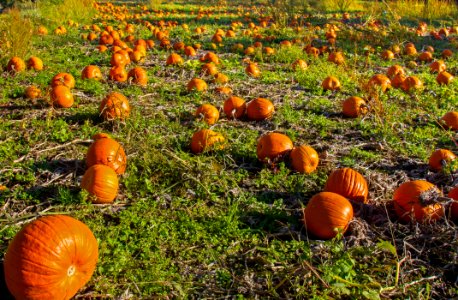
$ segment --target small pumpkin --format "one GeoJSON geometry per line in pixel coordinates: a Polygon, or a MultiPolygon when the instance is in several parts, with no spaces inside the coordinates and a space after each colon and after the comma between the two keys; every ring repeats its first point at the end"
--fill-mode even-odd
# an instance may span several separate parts
{"type": "Polygon", "coordinates": [[[367,107],[365,100],[359,97],[355,96],[352,96],[348,98],[342,103],[342,112],[344,116],[351,118],[357,118],[358,116],[366,114],[368,110],[367,107]]]}
{"type": "Polygon", "coordinates": [[[131,79],[132,83],[142,86],[146,86],[148,82],[148,76],[146,70],[140,67],[135,67],[129,71],[128,74],[128,79],[131,79]]]}
{"type": "Polygon", "coordinates": [[[247,117],[251,120],[259,121],[271,118],[275,111],[273,103],[268,99],[264,98],[256,98],[248,103],[247,106],[247,117]]]}
{"type": "Polygon", "coordinates": [[[101,71],[99,67],[94,65],[88,65],[83,69],[81,77],[83,79],[92,79],[97,80],[97,81],[102,79],[102,75],[101,71]]]}
{"type": "Polygon", "coordinates": [[[420,89],[423,87],[423,83],[418,77],[414,76],[410,76],[406,78],[405,79],[401,85],[401,88],[406,92],[408,92],[414,90],[420,89]]]}
{"type": "Polygon", "coordinates": [[[441,54],[442,58],[447,59],[453,56],[453,51],[449,49],[444,49],[441,54]]]}
{"type": "Polygon", "coordinates": [[[43,70],[43,61],[39,58],[35,56],[31,56],[27,61],[27,68],[29,69],[33,69],[37,71],[39,71],[43,70]]]}
{"type": "Polygon", "coordinates": [[[442,71],[437,75],[436,80],[438,83],[439,84],[443,84],[448,85],[454,78],[454,76],[449,73],[445,71],[442,71]]]}
{"type": "Polygon", "coordinates": [[[364,177],[358,172],[350,168],[343,168],[333,171],[329,176],[325,186],[324,191],[336,193],[346,198],[356,201],[356,202],[367,203],[368,191],[368,186],[366,181],[364,177]]]}
{"type": "Polygon", "coordinates": [[[292,69],[296,71],[300,70],[303,71],[307,69],[307,64],[304,60],[300,59],[297,59],[292,65],[292,69]]]}
{"type": "Polygon", "coordinates": [[[397,75],[399,74],[403,75],[405,74],[404,70],[401,66],[397,65],[392,65],[394,66],[390,66],[387,70],[387,75],[389,78],[393,78],[397,75]]]}
{"type": "Polygon", "coordinates": [[[368,86],[371,88],[380,87],[381,91],[384,92],[388,89],[391,88],[391,82],[389,78],[383,74],[377,74],[373,76],[372,76],[368,83],[368,86]]]}
{"type": "Polygon", "coordinates": [[[438,171],[442,170],[443,166],[455,160],[457,158],[456,157],[452,151],[445,149],[436,149],[431,155],[429,159],[429,165],[432,170],[438,171]]]}
{"type": "Polygon", "coordinates": [[[116,119],[120,119],[122,120],[128,118],[130,114],[130,107],[128,99],[120,93],[116,92],[111,92],[103,99],[100,105],[99,110],[101,116],[106,120],[111,121],[116,119]]]}
{"type": "Polygon", "coordinates": [[[334,76],[327,76],[323,81],[321,85],[324,90],[330,90],[332,91],[339,90],[341,87],[340,81],[334,76]]]}
{"type": "Polygon", "coordinates": [[[89,281],[95,269],[98,258],[98,246],[97,241],[92,232],[85,224],[69,216],[63,215],[51,215],[41,217],[24,226],[15,236],[8,246],[3,263],[6,284],[11,294],[17,299],[37,300],[42,299],[70,299],[89,281]]]}
{"type": "Polygon", "coordinates": [[[102,164],[111,167],[118,175],[124,174],[126,168],[126,164],[127,158],[123,147],[116,140],[112,139],[106,134],[97,134],[93,136],[94,141],[88,149],[86,156],[86,165],[88,168],[96,164],[102,164]]]}
{"type": "Polygon", "coordinates": [[[307,145],[303,145],[296,147],[294,147],[290,153],[290,160],[292,168],[297,172],[302,173],[309,174],[316,170],[319,162],[319,158],[318,154],[315,149],[307,145]]]}
{"type": "Polygon", "coordinates": [[[280,159],[287,154],[293,149],[293,143],[289,137],[280,133],[273,132],[262,135],[257,142],[257,156],[260,161],[265,162],[274,162],[280,159]]]}
{"type": "Polygon", "coordinates": [[[214,75],[214,81],[212,82],[220,84],[225,84],[229,82],[229,77],[226,75],[222,73],[218,73],[214,75]]]}
{"type": "Polygon", "coordinates": [[[218,73],[218,69],[214,63],[207,63],[203,65],[202,65],[201,69],[201,73],[203,76],[208,75],[214,76],[215,75],[218,73]]]}
{"type": "Polygon", "coordinates": [[[224,103],[223,110],[228,118],[230,119],[234,118],[237,119],[241,118],[244,114],[247,106],[245,100],[241,98],[234,96],[230,96],[224,103]]]}
{"type": "Polygon", "coordinates": [[[196,56],[196,50],[191,46],[186,46],[184,50],[186,56],[196,56]]]}
{"type": "Polygon", "coordinates": [[[392,78],[391,83],[394,88],[398,88],[402,87],[403,83],[405,80],[406,79],[404,75],[402,74],[397,74],[392,78]]]}
{"type": "Polygon", "coordinates": [[[184,62],[183,58],[178,54],[176,53],[171,53],[167,58],[166,63],[167,67],[169,65],[182,65],[184,62]]]}
{"type": "Polygon", "coordinates": [[[103,204],[112,203],[117,196],[119,183],[118,182],[118,177],[115,171],[110,167],[106,165],[102,164],[95,164],[88,168],[83,176],[81,183],[81,188],[87,191],[90,195],[90,199],[92,203],[97,204],[103,204]]]}
{"type": "Polygon", "coordinates": [[[328,61],[333,63],[337,65],[343,65],[341,64],[345,63],[345,59],[342,52],[331,52],[328,57],[328,61]]]}
{"type": "Polygon", "coordinates": [[[63,85],[71,89],[75,87],[75,80],[74,78],[71,74],[67,73],[59,73],[53,77],[51,81],[51,86],[54,87],[61,85],[63,85]]]}
{"type": "Polygon", "coordinates": [[[250,62],[246,68],[245,69],[245,73],[250,76],[255,78],[260,76],[261,74],[261,72],[257,64],[250,62]]]}
{"type": "Polygon", "coordinates": [[[458,130],[458,112],[454,111],[450,111],[452,112],[447,112],[441,119],[442,122],[444,123],[445,127],[454,130],[458,130]]]}
{"type": "Polygon", "coordinates": [[[6,69],[9,72],[16,73],[24,71],[26,69],[26,65],[24,61],[19,57],[15,56],[10,59],[7,64],[6,69]]]}
{"type": "Polygon", "coordinates": [[[124,66],[122,65],[118,66],[113,66],[110,70],[109,75],[109,79],[118,82],[123,82],[127,81],[128,78],[128,74],[124,66]]]}
{"type": "Polygon", "coordinates": [[[418,57],[419,60],[423,62],[431,62],[433,59],[432,53],[428,51],[425,51],[421,53],[418,57]]]}
{"type": "Polygon", "coordinates": [[[218,56],[214,53],[212,52],[208,52],[200,58],[200,61],[203,62],[212,62],[217,65],[220,63],[219,60],[218,56]]]}
{"type": "Polygon", "coordinates": [[[408,222],[412,220],[419,222],[426,222],[438,220],[443,216],[443,208],[441,204],[432,202],[429,198],[433,198],[441,194],[440,190],[433,184],[424,180],[416,180],[412,181],[409,181],[402,184],[396,189],[393,196],[395,212],[401,221],[408,222]]]}
{"type": "Polygon", "coordinates": [[[446,70],[446,66],[444,62],[445,61],[439,60],[432,62],[429,67],[431,73],[440,73],[446,70]]]}
{"type": "Polygon", "coordinates": [[[225,140],[221,134],[209,129],[203,129],[194,133],[192,137],[190,146],[191,150],[194,154],[198,154],[212,149],[216,147],[218,149],[223,149],[225,140]]]}
{"type": "Polygon", "coordinates": [[[342,196],[338,194],[330,192],[320,192],[311,198],[304,210],[304,220],[303,220],[308,232],[321,239],[330,239],[335,237],[339,230],[343,233],[347,230],[349,222],[353,219],[353,208],[350,202],[342,196]]]}
{"type": "Polygon", "coordinates": [[[391,60],[395,58],[394,53],[390,50],[384,50],[381,55],[382,59],[387,60],[391,60]]]}
{"type": "Polygon", "coordinates": [[[53,106],[65,108],[68,108],[72,106],[74,102],[74,99],[72,94],[69,88],[63,85],[59,85],[61,86],[57,86],[53,87],[50,93],[51,103],[52,101],[53,106]]]}
{"type": "Polygon", "coordinates": [[[450,190],[448,194],[448,197],[454,199],[454,200],[450,206],[450,216],[453,221],[456,222],[458,221],[458,186],[456,186],[450,190]]]}
{"type": "Polygon", "coordinates": [[[205,81],[201,79],[197,78],[194,78],[190,80],[187,85],[187,91],[190,92],[195,90],[196,91],[201,92],[206,91],[208,87],[205,81]]]}
{"type": "Polygon", "coordinates": [[[203,104],[196,110],[195,115],[197,117],[203,118],[203,119],[208,125],[212,125],[216,123],[218,121],[219,117],[219,113],[218,109],[214,106],[210,104],[203,104]]]}
{"type": "Polygon", "coordinates": [[[31,85],[33,86],[28,86],[25,91],[25,95],[27,99],[29,99],[33,100],[39,98],[41,95],[41,91],[38,87],[31,85]]]}

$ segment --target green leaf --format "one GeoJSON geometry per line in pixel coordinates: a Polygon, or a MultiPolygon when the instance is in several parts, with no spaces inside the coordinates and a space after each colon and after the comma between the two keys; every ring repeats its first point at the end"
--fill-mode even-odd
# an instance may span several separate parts
{"type": "Polygon", "coordinates": [[[380,240],[377,244],[377,246],[379,249],[387,251],[391,253],[396,256],[397,256],[397,252],[395,247],[392,243],[388,241],[380,240]]]}

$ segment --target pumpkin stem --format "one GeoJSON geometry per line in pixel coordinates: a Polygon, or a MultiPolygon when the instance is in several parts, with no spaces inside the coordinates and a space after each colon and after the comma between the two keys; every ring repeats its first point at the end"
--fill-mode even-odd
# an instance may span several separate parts
{"type": "Polygon", "coordinates": [[[419,201],[422,206],[427,206],[436,203],[440,202],[438,201],[441,196],[441,192],[433,188],[422,192],[419,196],[419,201]]]}

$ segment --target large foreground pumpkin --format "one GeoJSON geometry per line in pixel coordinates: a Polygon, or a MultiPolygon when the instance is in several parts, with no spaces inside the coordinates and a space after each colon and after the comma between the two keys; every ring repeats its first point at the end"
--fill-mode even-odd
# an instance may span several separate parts
{"type": "Polygon", "coordinates": [[[55,215],[42,217],[28,224],[14,237],[7,250],[4,262],[5,280],[11,294],[18,300],[24,299],[33,300],[51,299],[55,300],[68,299],[72,298],[77,292],[82,287],[89,281],[95,269],[98,258],[98,247],[96,239],[90,229],[83,223],[71,217],[63,215],[55,215]]]}
{"type": "Polygon", "coordinates": [[[308,231],[320,239],[330,239],[336,236],[339,229],[342,233],[346,231],[349,223],[353,217],[353,209],[351,203],[341,195],[329,192],[321,192],[313,196],[304,210],[304,222],[308,231]]]}

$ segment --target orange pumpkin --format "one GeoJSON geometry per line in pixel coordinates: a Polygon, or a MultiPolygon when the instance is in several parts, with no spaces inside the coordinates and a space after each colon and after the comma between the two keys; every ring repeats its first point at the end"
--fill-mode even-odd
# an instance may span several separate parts
{"type": "Polygon", "coordinates": [[[368,191],[368,186],[366,181],[362,175],[358,172],[350,168],[341,168],[343,169],[338,169],[332,172],[327,181],[325,186],[324,191],[336,193],[346,198],[359,202],[363,203],[367,203],[368,191]]]}
{"type": "Polygon", "coordinates": [[[330,91],[338,90],[342,87],[341,86],[340,82],[336,77],[332,76],[329,76],[325,78],[322,83],[322,88],[325,90],[332,90],[330,91]]]}
{"type": "Polygon", "coordinates": [[[217,94],[229,96],[232,94],[232,89],[230,87],[224,86],[222,87],[216,87],[215,89],[215,93],[217,94]]]}
{"type": "Polygon", "coordinates": [[[261,72],[257,64],[253,63],[249,63],[247,67],[245,69],[245,73],[250,76],[255,78],[260,76],[261,74],[261,72]]]}
{"type": "Polygon", "coordinates": [[[458,112],[454,111],[450,111],[452,112],[447,112],[441,119],[442,122],[444,123],[445,127],[454,130],[458,130],[458,112]]]}
{"type": "Polygon", "coordinates": [[[111,66],[115,67],[116,66],[123,66],[127,65],[126,57],[125,57],[123,53],[120,52],[120,50],[112,54],[110,61],[111,66]]]}
{"type": "Polygon", "coordinates": [[[81,77],[83,79],[93,79],[98,81],[98,80],[102,79],[102,75],[101,71],[99,67],[94,65],[88,65],[83,69],[81,77]]]}
{"type": "Polygon", "coordinates": [[[237,119],[241,118],[244,114],[246,110],[246,101],[241,98],[234,96],[230,96],[224,103],[223,109],[227,117],[230,119],[234,118],[237,119]]]}
{"type": "Polygon", "coordinates": [[[453,152],[450,151],[446,149],[436,149],[431,155],[429,159],[429,165],[432,170],[438,171],[442,170],[443,167],[456,159],[456,157],[453,152]]]}
{"type": "Polygon", "coordinates": [[[168,57],[166,61],[166,65],[182,65],[184,62],[183,58],[180,55],[176,53],[171,53],[168,57]]]}
{"type": "Polygon", "coordinates": [[[419,60],[423,62],[429,62],[433,60],[433,58],[432,53],[428,51],[425,51],[421,53],[418,57],[419,60]]]}
{"type": "Polygon", "coordinates": [[[457,222],[458,220],[458,186],[456,186],[450,190],[448,194],[448,197],[454,199],[450,207],[450,216],[453,221],[457,222]]]}
{"type": "Polygon", "coordinates": [[[367,107],[366,102],[361,98],[356,96],[352,96],[348,98],[342,103],[342,112],[344,116],[351,118],[356,118],[361,115],[363,115],[367,113],[367,107]]]}
{"type": "Polygon", "coordinates": [[[192,137],[190,146],[191,150],[194,154],[198,154],[215,148],[219,149],[223,149],[225,140],[223,136],[218,133],[208,129],[203,129],[194,133],[192,137]]]}
{"type": "Polygon", "coordinates": [[[227,75],[220,73],[218,73],[214,75],[214,83],[223,84],[225,84],[229,82],[229,77],[227,75]]]}
{"type": "Polygon", "coordinates": [[[446,70],[446,66],[444,62],[445,61],[439,60],[432,62],[429,67],[431,73],[440,73],[446,70]]]}
{"type": "Polygon", "coordinates": [[[148,81],[147,71],[140,67],[134,67],[134,68],[130,70],[128,74],[128,78],[130,78],[132,82],[132,83],[137,84],[141,86],[146,86],[148,81]]]}
{"type": "Polygon", "coordinates": [[[307,67],[308,67],[306,62],[305,61],[301,59],[297,59],[292,65],[293,70],[297,71],[299,70],[303,71],[307,69],[307,67]]]}
{"type": "Polygon", "coordinates": [[[437,75],[436,80],[438,83],[439,84],[444,84],[446,85],[450,83],[454,78],[454,76],[449,73],[445,71],[442,71],[437,75]]]}
{"type": "Polygon", "coordinates": [[[271,118],[275,111],[273,103],[269,100],[264,98],[258,98],[251,101],[247,104],[247,117],[251,120],[259,121],[271,118]]]}
{"type": "Polygon", "coordinates": [[[203,76],[208,75],[214,76],[215,75],[218,73],[218,70],[215,64],[211,63],[207,63],[203,65],[201,69],[201,72],[203,76]]]}
{"type": "Polygon", "coordinates": [[[37,71],[41,71],[43,68],[43,62],[40,58],[33,56],[29,58],[27,62],[27,68],[29,69],[33,69],[37,71]]]}
{"type": "Polygon", "coordinates": [[[196,117],[201,118],[209,125],[213,125],[214,124],[218,121],[219,117],[219,113],[218,109],[214,106],[210,104],[203,104],[196,110],[195,115],[196,117]]]}
{"type": "Polygon", "coordinates": [[[294,147],[290,153],[290,160],[292,168],[296,171],[300,173],[304,173],[309,174],[316,170],[319,162],[319,157],[317,152],[311,147],[307,145],[302,145],[298,147],[294,147]]]}
{"type": "Polygon", "coordinates": [[[111,92],[103,99],[100,105],[99,110],[101,116],[106,120],[110,121],[116,119],[120,119],[122,120],[128,118],[130,114],[130,106],[128,100],[125,96],[120,93],[116,92],[111,92]]]}
{"type": "Polygon", "coordinates": [[[123,82],[127,81],[128,77],[128,74],[123,65],[119,65],[121,66],[115,66],[110,69],[109,75],[109,79],[115,81],[119,82],[123,82]]]}
{"type": "Polygon", "coordinates": [[[201,63],[202,62],[212,62],[217,65],[219,64],[219,60],[218,56],[214,53],[213,52],[209,52],[200,58],[201,63]]]}
{"type": "Polygon", "coordinates": [[[69,216],[63,215],[51,215],[38,218],[25,226],[19,231],[8,246],[3,263],[6,283],[11,294],[17,299],[37,300],[42,299],[70,299],[89,281],[95,269],[98,258],[98,246],[97,241],[92,232],[85,224],[69,216]]]}
{"type": "Polygon", "coordinates": [[[53,77],[51,81],[51,86],[54,87],[61,85],[63,85],[71,89],[75,87],[75,80],[74,78],[71,74],[67,73],[59,73],[53,77]]]}
{"type": "Polygon", "coordinates": [[[72,94],[69,88],[63,85],[59,85],[61,86],[57,86],[53,87],[50,93],[51,103],[52,101],[53,106],[59,107],[68,108],[72,106],[74,102],[74,99],[72,94]]]}
{"type": "Polygon", "coordinates": [[[88,168],[83,176],[81,183],[81,188],[87,191],[90,195],[90,199],[92,203],[97,204],[103,204],[112,203],[116,197],[118,192],[118,177],[115,171],[110,167],[103,164],[95,164],[88,168]]]}
{"type": "Polygon", "coordinates": [[[47,35],[48,33],[48,31],[46,27],[42,25],[40,25],[37,30],[37,34],[40,35],[47,35]]]}
{"type": "Polygon", "coordinates": [[[413,220],[420,222],[434,221],[440,219],[443,215],[443,209],[442,204],[431,201],[435,199],[427,199],[441,195],[440,190],[433,184],[423,180],[416,180],[402,183],[395,192],[393,196],[395,212],[402,221],[407,222],[413,220]]]}
{"type": "Polygon", "coordinates": [[[416,55],[417,53],[417,51],[414,45],[412,44],[408,44],[404,49],[404,54],[410,56],[416,55]]]}
{"type": "Polygon", "coordinates": [[[390,79],[386,76],[382,74],[377,74],[373,76],[372,76],[368,83],[368,86],[371,88],[380,87],[381,91],[384,92],[388,89],[391,88],[391,83],[390,79]]]}
{"type": "Polygon", "coordinates": [[[337,65],[341,65],[341,64],[345,63],[345,59],[342,52],[331,52],[328,57],[328,61],[333,63],[337,65]]]}
{"type": "Polygon", "coordinates": [[[186,46],[184,50],[186,56],[196,56],[196,50],[191,46],[186,46]]]}
{"type": "Polygon", "coordinates": [[[31,100],[39,98],[41,95],[41,91],[38,87],[31,85],[33,86],[28,86],[25,91],[25,95],[27,99],[31,99],[31,100]]]}
{"type": "Polygon", "coordinates": [[[394,59],[394,53],[390,50],[384,50],[381,55],[382,59],[386,60],[390,60],[394,59]]]}
{"type": "Polygon", "coordinates": [[[418,77],[414,76],[410,76],[406,78],[405,79],[401,85],[401,88],[406,92],[408,92],[412,90],[419,89],[423,87],[423,83],[422,82],[418,77]]]}
{"type": "Polygon", "coordinates": [[[16,73],[24,71],[26,69],[26,65],[24,61],[19,57],[12,57],[8,62],[6,69],[9,72],[16,73]]]}
{"type": "Polygon", "coordinates": [[[447,59],[453,56],[453,54],[452,50],[448,49],[444,49],[446,50],[443,50],[441,54],[442,58],[447,59]]]}
{"type": "Polygon", "coordinates": [[[403,83],[405,80],[406,79],[404,75],[402,74],[397,74],[392,78],[391,83],[394,88],[398,88],[402,87],[403,83]]]}
{"type": "Polygon", "coordinates": [[[89,148],[86,154],[86,165],[88,168],[96,164],[102,164],[110,167],[118,174],[124,174],[126,167],[126,162],[127,158],[123,147],[116,141],[112,139],[106,134],[97,134],[93,136],[94,141],[89,148]]]}
{"type": "Polygon", "coordinates": [[[304,210],[304,223],[308,232],[321,239],[330,239],[335,237],[339,231],[343,233],[347,230],[349,222],[353,219],[353,208],[350,202],[341,195],[329,192],[320,192],[312,197],[304,210]]]}
{"type": "Polygon", "coordinates": [[[286,135],[279,133],[273,132],[262,135],[259,139],[257,143],[257,156],[260,161],[265,162],[274,162],[280,159],[284,156],[288,154],[293,148],[293,144],[290,138],[286,135]]]}
{"type": "Polygon", "coordinates": [[[206,91],[208,87],[207,86],[206,82],[203,80],[198,78],[194,78],[190,80],[187,85],[187,91],[190,92],[195,90],[196,91],[201,92],[206,91]]]}
{"type": "Polygon", "coordinates": [[[389,78],[393,78],[397,75],[399,74],[404,75],[404,70],[401,66],[397,65],[392,65],[394,66],[390,66],[387,70],[387,75],[389,78]]]}

